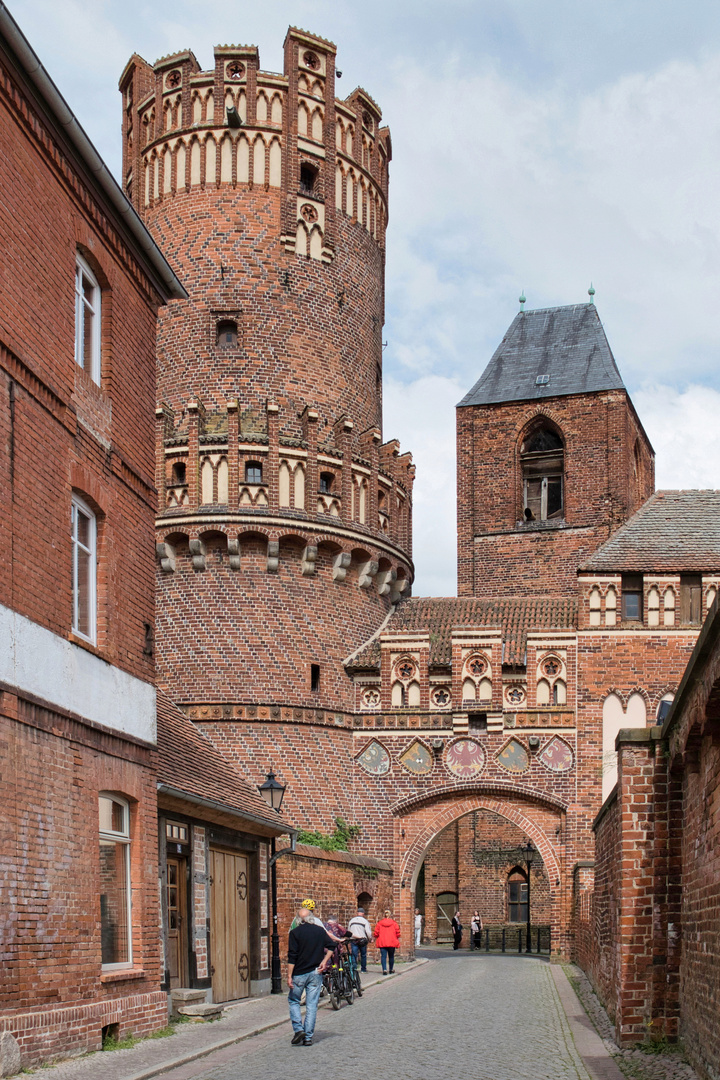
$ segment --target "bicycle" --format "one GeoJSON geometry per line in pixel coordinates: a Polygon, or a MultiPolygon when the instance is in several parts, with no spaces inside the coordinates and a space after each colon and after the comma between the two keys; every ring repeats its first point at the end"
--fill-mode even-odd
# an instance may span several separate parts
{"type": "MultiPolygon", "coordinates": [[[[348,945],[342,944],[337,950],[329,967],[323,975],[323,982],[324,988],[328,995],[333,1010],[337,1011],[343,999],[349,1004],[353,1004],[356,985],[352,972],[352,957],[348,955],[348,945]]],[[[361,989],[358,996],[361,996],[361,989]]]]}

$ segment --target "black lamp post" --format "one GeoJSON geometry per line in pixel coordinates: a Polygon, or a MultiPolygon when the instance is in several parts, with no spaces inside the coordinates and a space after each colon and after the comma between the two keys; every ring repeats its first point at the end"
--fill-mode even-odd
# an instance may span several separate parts
{"type": "MultiPolygon", "coordinates": [[[[270,861],[271,875],[272,931],[271,940],[271,993],[276,994],[282,993],[282,984],[278,926],[277,895],[276,865],[275,850],[276,843],[274,836],[271,841],[271,857],[270,861]]],[[[286,788],[276,778],[274,772],[270,769],[263,784],[258,789],[270,808],[279,813],[281,809],[282,803],[286,788]]]]}
{"type": "Polygon", "coordinates": [[[531,913],[530,909],[531,891],[531,871],[534,855],[536,851],[530,839],[527,844],[523,849],[527,870],[527,915],[526,938],[526,953],[530,954],[532,950],[531,939],[531,913]]]}

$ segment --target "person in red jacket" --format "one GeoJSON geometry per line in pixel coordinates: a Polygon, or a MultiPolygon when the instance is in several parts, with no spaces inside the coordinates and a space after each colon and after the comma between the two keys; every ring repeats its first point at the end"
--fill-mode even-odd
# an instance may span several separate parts
{"type": "Polygon", "coordinates": [[[392,974],[394,967],[395,948],[400,944],[400,928],[398,924],[393,918],[391,911],[385,911],[384,918],[377,923],[373,931],[377,946],[380,947],[383,975],[392,974]]]}

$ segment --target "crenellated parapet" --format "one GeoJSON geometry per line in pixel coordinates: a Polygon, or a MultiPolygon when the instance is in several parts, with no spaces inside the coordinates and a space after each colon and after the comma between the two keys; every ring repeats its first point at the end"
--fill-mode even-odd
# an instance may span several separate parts
{"type": "Polygon", "coordinates": [[[381,111],[370,95],[358,87],[344,101],[335,97],[335,45],[323,39],[292,27],[286,36],[283,75],[260,70],[258,49],[253,46],[217,46],[212,70],[202,70],[192,51],[184,51],[162,58],[152,65],[134,54],[119,80],[123,98],[123,173],[125,190],[140,213],[146,215],[182,194],[225,189],[279,193],[279,230],[285,249],[329,263],[334,258],[337,242],[335,219],[338,214],[362,226],[380,248],[384,248],[388,211],[388,165],[391,155],[390,131],[381,125],[381,111]]]}
{"type": "Polygon", "coordinates": [[[171,407],[163,404],[156,409],[160,511],[158,527],[166,531],[169,518],[224,515],[312,522],[315,531],[340,530],[357,537],[373,537],[389,550],[396,550],[404,567],[401,577],[407,581],[412,539],[412,494],[414,468],[410,454],[399,455],[397,440],[382,445],[377,427],[356,435],[352,422],[344,417],[331,426],[311,407],[305,408],[292,435],[278,404],[266,402],[264,417],[255,410],[243,410],[236,399],[227,402],[225,414],[207,413],[200,400],[189,400],[178,423],[171,407]]]}

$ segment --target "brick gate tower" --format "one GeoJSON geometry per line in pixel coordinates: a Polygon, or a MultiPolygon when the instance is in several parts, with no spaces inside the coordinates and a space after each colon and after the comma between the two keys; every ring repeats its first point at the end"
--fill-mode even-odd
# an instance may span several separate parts
{"type": "MultiPolygon", "coordinates": [[[[216,741],[249,772],[263,774],[271,758],[301,759],[312,729],[315,748],[334,756],[342,746],[355,693],[342,661],[377,629],[410,584],[412,459],[382,437],[382,339],[390,134],[373,99],[360,88],[343,101],[335,98],[335,45],[292,28],[285,39],[284,74],[262,72],[256,47],[217,46],[213,71],[202,71],[192,52],[177,53],[150,65],[135,54],[122,74],[124,187],[188,291],[189,300],[172,304],[160,321],[158,338],[157,481],[159,491],[157,661],[160,685],[197,720],[226,722],[216,741]]],[[[324,816],[349,811],[341,794],[324,816]]],[[[300,788],[286,772],[285,778],[301,800],[300,788]]]]}

